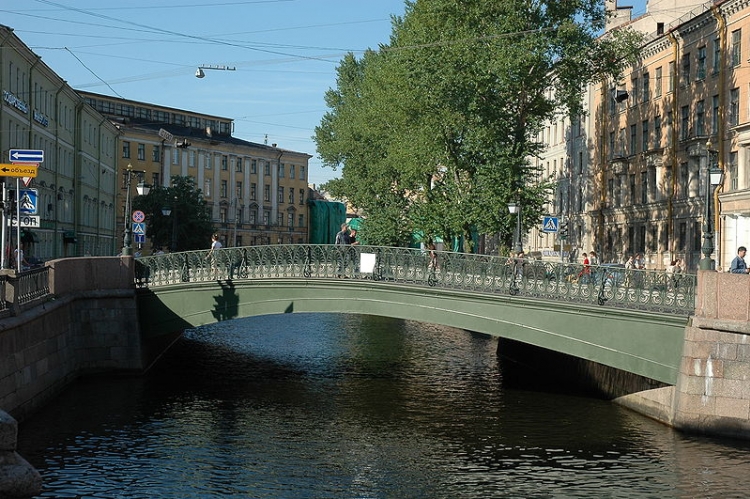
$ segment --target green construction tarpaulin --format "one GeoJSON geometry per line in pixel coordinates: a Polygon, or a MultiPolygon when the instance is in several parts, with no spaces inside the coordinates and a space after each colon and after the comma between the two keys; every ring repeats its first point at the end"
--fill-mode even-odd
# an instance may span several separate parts
{"type": "Polygon", "coordinates": [[[309,202],[310,212],[309,244],[334,244],[336,233],[340,231],[340,227],[346,220],[346,207],[343,203],[331,201],[316,200],[309,202]]]}

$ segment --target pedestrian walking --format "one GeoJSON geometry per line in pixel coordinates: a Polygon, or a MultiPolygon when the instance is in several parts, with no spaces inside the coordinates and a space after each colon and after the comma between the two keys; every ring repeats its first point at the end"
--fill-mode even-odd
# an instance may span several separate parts
{"type": "Polygon", "coordinates": [[[730,273],[741,274],[746,274],[750,272],[744,259],[747,250],[745,246],[740,246],[737,251],[737,255],[732,261],[730,265],[730,273]]]}

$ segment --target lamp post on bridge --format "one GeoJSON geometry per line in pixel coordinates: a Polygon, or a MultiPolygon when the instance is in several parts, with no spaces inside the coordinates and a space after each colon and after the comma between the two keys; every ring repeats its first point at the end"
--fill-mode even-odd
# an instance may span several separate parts
{"type": "Polygon", "coordinates": [[[710,257],[714,250],[714,235],[713,222],[711,212],[711,207],[715,190],[722,182],[723,178],[723,171],[712,160],[718,156],[718,152],[711,149],[710,141],[706,143],[706,170],[707,174],[706,183],[706,193],[705,208],[703,230],[703,242],[701,250],[704,256],[699,263],[699,270],[715,270],[715,261],[710,257]]]}
{"type": "Polygon", "coordinates": [[[516,254],[517,254],[523,251],[521,239],[521,215],[522,207],[520,203],[514,202],[510,202],[508,205],[508,209],[511,214],[517,214],[517,221],[514,239],[514,250],[516,254]]]}
{"type": "Polygon", "coordinates": [[[124,218],[124,230],[122,256],[128,256],[132,255],[132,230],[131,189],[131,183],[133,176],[138,175],[139,181],[136,187],[139,196],[148,194],[150,187],[143,182],[142,175],[147,172],[140,170],[133,170],[132,165],[128,164],[127,168],[124,173],[126,185],[126,200],[124,218]]]}

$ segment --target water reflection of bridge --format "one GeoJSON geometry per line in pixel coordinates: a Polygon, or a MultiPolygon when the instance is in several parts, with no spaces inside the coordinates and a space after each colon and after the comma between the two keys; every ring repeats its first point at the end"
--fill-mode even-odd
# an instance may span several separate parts
{"type": "Polygon", "coordinates": [[[676,383],[687,317],[694,311],[695,277],[687,274],[678,282],[663,272],[643,271],[532,261],[518,263],[499,257],[441,252],[433,269],[428,253],[416,249],[360,246],[346,247],[327,245],[282,245],[223,249],[209,260],[206,251],[169,254],[140,258],[135,264],[141,332],[152,335],[240,317],[293,312],[338,312],[372,314],[442,324],[494,335],[571,355],[670,384],[676,383]]]}

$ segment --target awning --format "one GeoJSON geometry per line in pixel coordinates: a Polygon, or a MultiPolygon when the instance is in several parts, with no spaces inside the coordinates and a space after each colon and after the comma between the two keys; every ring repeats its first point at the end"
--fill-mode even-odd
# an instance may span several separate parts
{"type": "Polygon", "coordinates": [[[38,243],[39,239],[36,233],[27,229],[22,229],[20,239],[22,243],[38,243]]]}

